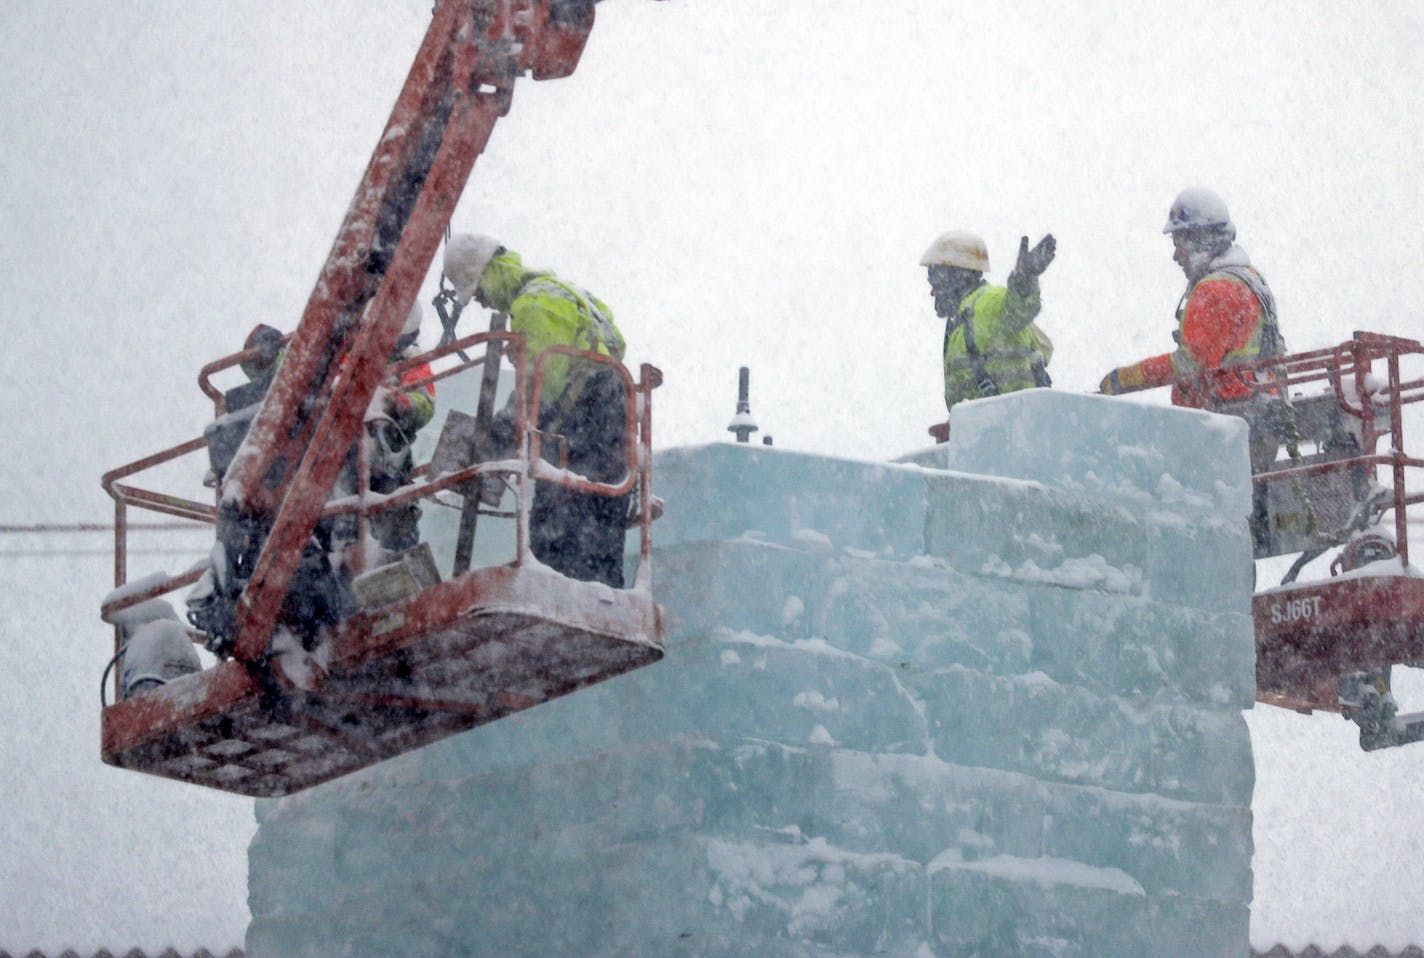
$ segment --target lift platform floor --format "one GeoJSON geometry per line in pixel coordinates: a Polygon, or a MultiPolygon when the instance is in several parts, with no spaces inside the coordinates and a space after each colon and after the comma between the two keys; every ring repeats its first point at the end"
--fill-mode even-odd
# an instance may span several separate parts
{"type": "Polygon", "coordinates": [[[305,682],[278,660],[268,674],[233,659],[103,709],[102,752],[105,763],[257,797],[284,796],[661,659],[659,611],[646,592],[573,581],[538,565],[481,569],[429,589],[408,601],[350,618],[334,638],[324,675],[305,682]]]}

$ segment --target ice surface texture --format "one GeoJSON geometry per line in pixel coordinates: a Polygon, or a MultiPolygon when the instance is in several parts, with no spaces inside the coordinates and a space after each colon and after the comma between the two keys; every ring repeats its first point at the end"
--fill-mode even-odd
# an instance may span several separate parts
{"type": "Polygon", "coordinates": [[[1232,955],[1248,952],[1253,765],[1243,711],[1254,699],[1244,428],[1205,414],[1037,390],[955,408],[953,443],[886,465],[729,444],[665,451],[654,464],[666,514],[656,527],[655,589],[670,621],[668,656],[661,663],[259,810],[261,823],[251,851],[249,955],[995,956],[1232,955]]]}

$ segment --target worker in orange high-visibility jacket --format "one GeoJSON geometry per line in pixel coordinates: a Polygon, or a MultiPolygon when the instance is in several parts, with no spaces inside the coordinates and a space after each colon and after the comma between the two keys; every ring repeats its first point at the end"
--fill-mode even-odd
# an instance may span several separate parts
{"type": "Polygon", "coordinates": [[[1275,303],[1267,283],[1235,241],[1236,230],[1223,199],[1209,190],[1187,189],[1174,200],[1164,232],[1174,240],[1174,260],[1183,270],[1189,282],[1177,308],[1176,350],[1112,370],[1100,383],[1100,393],[1114,395],[1171,384],[1173,404],[1227,413],[1239,413],[1233,406],[1252,397],[1255,374],[1235,367],[1285,352],[1277,324],[1275,303]]]}
{"type": "MultiPolygon", "coordinates": [[[[324,629],[349,614],[354,607],[350,591],[352,548],[357,540],[356,517],[345,515],[318,520],[278,613],[277,622],[295,633],[309,652],[320,642],[324,629]]],[[[369,489],[386,494],[413,481],[414,463],[411,445],[417,432],[434,417],[434,391],[429,364],[419,363],[397,375],[390,371],[366,413],[370,468],[369,489]]],[[[232,631],[230,608],[245,583],[233,580],[237,544],[225,543],[220,556],[186,597],[191,622],[209,633],[208,650],[225,657],[230,650],[232,631]]],[[[259,323],[248,336],[243,350],[251,354],[240,366],[251,382],[228,393],[230,415],[237,408],[254,408],[268,390],[285,355],[284,336],[274,327],[259,323]]],[[[419,542],[419,507],[411,503],[378,512],[371,517],[371,532],[379,551],[367,559],[379,565],[419,542]]],[[[227,415],[206,430],[214,482],[218,484],[248,429],[251,417],[227,415]]],[[[421,313],[418,302],[412,306],[389,360],[392,364],[417,355],[421,313]]],[[[358,444],[352,444],[330,494],[332,499],[352,495],[358,491],[358,444]]],[[[248,542],[261,542],[261,536],[250,536],[248,542]]],[[[345,356],[340,361],[343,368],[350,362],[345,356]]],[[[244,558],[255,562],[255,552],[244,558]]]]}
{"type": "MultiPolygon", "coordinates": [[[[430,422],[434,415],[434,385],[428,381],[432,373],[429,363],[418,363],[388,378],[379,394],[378,408],[367,412],[367,430],[372,442],[369,487],[374,493],[389,493],[412,482],[414,477],[414,459],[411,447],[418,431],[430,422]]],[[[419,541],[418,525],[421,509],[412,502],[372,515],[371,532],[383,551],[378,561],[386,561],[396,553],[416,546],[419,541]]],[[[417,301],[412,307],[390,359],[392,364],[415,357],[420,351],[417,343],[422,317],[420,305],[417,301]]]]}
{"type": "MultiPolygon", "coordinates": [[[[1284,344],[1278,329],[1275,302],[1269,288],[1244,251],[1235,244],[1236,230],[1223,199],[1211,191],[1194,188],[1182,191],[1172,205],[1163,232],[1174,240],[1174,260],[1186,274],[1187,287],[1177,307],[1176,350],[1112,370],[1100,383],[1101,393],[1114,395],[1171,384],[1173,404],[1244,417],[1250,426],[1249,455],[1253,474],[1267,470],[1275,460],[1281,442],[1261,421],[1256,373],[1241,366],[1285,353],[1284,344]]],[[[1253,505],[1249,523],[1258,546],[1268,535],[1268,512],[1264,486],[1253,483],[1253,505]]]]}

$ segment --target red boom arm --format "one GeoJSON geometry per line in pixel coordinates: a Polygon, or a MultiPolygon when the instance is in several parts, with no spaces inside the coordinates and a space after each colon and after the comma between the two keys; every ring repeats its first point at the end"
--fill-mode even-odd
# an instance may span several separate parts
{"type": "Polygon", "coordinates": [[[498,118],[508,111],[514,78],[528,71],[538,80],[571,74],[593,25],[593,0],[439,0],[428,31],[350,207],[270,391],[226,477],[219,518],[271,517],[271,528],[238,606],[234,657],[253,662],[264,654],[278,611],[324,503],[360,427],[400,331],[475,162],[498,118]]]}

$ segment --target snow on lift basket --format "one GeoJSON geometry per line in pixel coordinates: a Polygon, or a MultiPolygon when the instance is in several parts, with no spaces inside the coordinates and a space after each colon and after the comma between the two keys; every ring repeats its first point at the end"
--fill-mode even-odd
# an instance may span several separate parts
{"type": "Polygon", "coordinates": [[[117,674],[114,698],[102,711],[102,758],[110,764],[253,796],[285,795],[662,658],[662,615],[651,597],[651,394],[662,375],[645,363],[638,382],[615,360],[566,350],[615,370],[626,404],[624,476],[603,484],[543,461],[542,450],[558,448],[528,422],[526,393],[536,409],[548,351],[526,362],[523,337],[494,330],[459,339],[396,368],[460,357],[461,365],[432,374],[428,382],[484,364],[476,426],[488,426],[500,350],[514,366],[516,455],[489,462],[466,443],[467,457],[444,473],[419,465],[415,481],[383,495],[372,495],[364,450],[356,495],[327,501],[351,448],[369,450],[362,415],[390,370],[386,363],[468,175],[496,120],[509,108],[512,78],[529,71],[537,79],[572,73],[592,24],[593,0],[442,0],[305,312],[272,375],[257,396],[218,391],[208,376],[262,356],[256,348],[209,365],[199,379],[219,415],[205,435],[106,473],[102,484],[116,502],[115,591],[105,600],[102,616],[115,627],[115,661],[129,630],[119,626],[141,606],[168,608],[163,596],[198,582],[206,566],[127,582],[128,507],[217,525],[219,567],[242,569],[245,586],[224,593],[230,634],[218,631],[231,658],[123,699],[117,674]],[[355,515],[364,547],[369,521],[383,512],[420,501],[443,506],[440,496],[460,498],[460,528],[449,580],[440,582],[423,547],[400,560],[407,588],[390,592],[336,622],[315,655],[273,648],[277,622],[320,520],[355,515]],[[531,559],[528,543],[528,512],[536,474],[540,480],[599,495],[633,495],[640,561],[632,589],[568,579],[531,559]],[[498,567],[468,568],[481,492],[500,482],[515,492],[514,529],[514,562],[498,567]],[[130,477],[205,449],[222,485],[216,504],[137,487],[130,477]],[[483,346],[486,351],[467,360],[462,351],[483,346]]]}
{"type": "Polygon", "coordinates": [[[1424,353],[1417,341],[1357,331],[1351,341],[1329,348],[1257,362],[1257,410],[1248,417],[1254,435],[1271,434],[1284,454],[1265,467],[1256,466],[1251,524],[1255,558],[1300,554],[1279,586],[1261,589],[1253,598],[1258,701],[1305,712],[1317,709],[1340,712],[1360,725],[1361,747],[1368,750],[1424,740],[1424,714],[1399,715],[1388,685],[1392,665],[1424,663],[1424,578],[1409,565],[1408,508],[1424,499],[1424,493],[1407,491],[1406,476],[1424,462],[1405,453],[1404,409],[1424,398],[1424,385],[1415,362],[1407,379],[1401,364],[1424,353]],[[1304,564],[1336,548],[1341,549],[1324,580],[1296,581],[1304,564]],[[1386,514],[1393,514],[1392,534],[1380,524],[1386,514]]]}
{"type": "Polygon", "coordinates": [[[344,622],[332,645],[324,676],[312,678],[286,672],[278,659],[264,666],[232,659],[105,707],[102,716],[102,757],[109,764],[256,797],[284,796],[649,663],[662,657],[657,607],[643,594],[570,581],[539,565],[477,569],[375,614],[360,614],[344,622]]]}
{"type": "MultiPolygon", "coordinates": [[[[651,598],[651,392],[662,380],[657,370],[644,364],[639,383],[607,356],[566,351],[617,370],[628,412],[623,481],[597,484],[539,458],[542,437],[525,422],[524,403],[517,404],[516,432],[529,435],[532,454],[486,462],[467,442],[469,418],[452,411],[434,455],[419,480],[379,498],[364,492],[326,503],[322,516],[357,515],[364,522],[383,511],[456,493],[463,498],[462,511],[514,519],[517,557],[508,565],[459,570],[441,583],[428,542],[354,581],[363,609],[341,620],[316,655],[269,645],[273,623],[261,627],[255,653],[238,638],[233,657],[126,698],[117,675],[113,702],[102,711],[102,755],[109,764],[253,796],[274,797],[291,793],[656,661],[663,656],[661,611],[651,598]],[[527,547],[528,510],[535,478],[593,493],[634,496],[630,525],[639,529],[639,565],[631,589],[569,579],[532,559],[527,547]],[[506,483],[515,490],[513,514],[479,509],[484,482],[506,483]],[[445,454],[445,469],[429,468],[445,454]]],[[[116,503],[116,579],[122,584],[105,600],[102,617],[116,627],[116,657],[150,620],[182,628],[164,597],[198,580],[206,563],[174,578],[158,573],[123,585],[127,554],[128,506],[212,522],[214,506],[130,485],[130,476],[205,448],[200,438],[112,471],[103,481],[116,503]]],[[[522,336],[487,332],[463,338],[407,363],[444,359],[452,353],[502,342],[514,360],[516,396],[525,388],[522,336]]],[[[476,365],[495,368],[479,354],[436,375],[444,378],[476,365]]],[[[535,399],[540,388],[546,358],[561,348],[553,347],[534,362],[535,399]]],[[[207,368],[234,365],[249,354],[239,353],[207,368]]],[[[454,552],[466,546],[464,524],[454,552]]]]}

